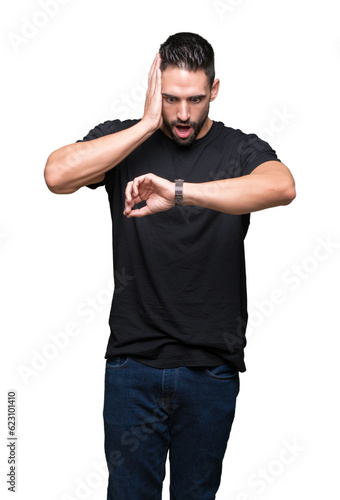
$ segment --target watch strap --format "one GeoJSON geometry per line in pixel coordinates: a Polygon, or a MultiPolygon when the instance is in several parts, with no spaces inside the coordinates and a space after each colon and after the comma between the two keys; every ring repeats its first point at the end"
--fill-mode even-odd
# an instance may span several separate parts
{"type": "Polygon", "coordinates": [[[175,206],[183,206],[183,184],[184,180],[182,179],[176,179],[175,182],[175,206]]]}

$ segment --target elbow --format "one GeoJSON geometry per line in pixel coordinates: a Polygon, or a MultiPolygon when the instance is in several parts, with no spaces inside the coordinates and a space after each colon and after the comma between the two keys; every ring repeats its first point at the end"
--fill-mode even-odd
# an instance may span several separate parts
{"type": "Polygon", "coordinates": [[[272,184],[268,187],[268,195],[269,207],[288,205],[295,199],[296,195],[295,185],[294,181],[282,182],[278,183],[272,184]]]}
{"type": "Polygon", "coordinates": [[[74,192],[77,189],[67,189],[59,168],[58,167],[58,163],[52,159],[53,152],[49,157],[46,163],[44,171],[44,176],[45,182],[48,188],[52,193],[57,194],[66,194],[74,192]]]}
{"type": "Polygon", "coordinates": [[[59,194],[60,190],[60,185],[61,183],[58,174],[58,170],[56,164],[53,160],[53,152],[48,158],[45,167],[44,172],[44,176],[45,182],[47,186],[50,191],[56,194],[59,194]]]}
{"type": "Polygon", "coordinates": [[[49,190],[53,193],[57,194],[61,194],[60,188],[60,184],[57,177],[53,171],[53,170],[54,169],[45,167],[44,174],[44,176],[45,182],[49,190]]]}
{"type": "Polygon", "coordinates": [[[283,191],[282,195],[283,199],[283,201],[282,205],[288,205],[296,198],[296,194],[295,183],[296,182],[293,181],[289,182],[283,191]]]}

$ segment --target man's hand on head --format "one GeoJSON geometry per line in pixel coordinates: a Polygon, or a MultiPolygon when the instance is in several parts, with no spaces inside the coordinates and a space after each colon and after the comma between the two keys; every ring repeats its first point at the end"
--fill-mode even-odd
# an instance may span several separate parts
{"type": "Polygon", "coordinates": [[[144,109],[144,113],[142,121],[145,122],[152,131],[156,131],[157,129],[161,128],[163,122],[162,113],[162,101],[161,84],[162,74],[160,69],[161,59],[160,55],[161,54],[157,53],[154,60],[148,75],[148,88],[146,93],[146,97],[144,109]]]}
{"type": "Polygon", "coordinates": [[[141,217],[170,209],[175,205],[174,199],[175,193],[175,183],[174,183],[150,173],[135,178],[133,181],[128,182],[125,193],[126,198],[125,205],[125,209],[123,213],[126,217],[141,217]],[[134,206],[142,201],[146,201],[146,205],[139,209],[133,209],[134,206]]]}

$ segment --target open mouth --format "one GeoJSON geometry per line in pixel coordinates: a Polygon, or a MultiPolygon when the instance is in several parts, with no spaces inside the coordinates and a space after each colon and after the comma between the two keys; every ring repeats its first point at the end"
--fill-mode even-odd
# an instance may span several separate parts
{"type": "Polygon", "coordinates": [[[175,128],[176,133],[178,136],[179,137],[184,139],[188,137],[190,135],[192,128],[190,125],[176,125],[175,128]]]}

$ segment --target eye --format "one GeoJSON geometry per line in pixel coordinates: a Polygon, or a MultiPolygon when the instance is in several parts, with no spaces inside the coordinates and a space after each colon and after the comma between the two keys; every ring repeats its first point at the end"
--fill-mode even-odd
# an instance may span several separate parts
{"type": "Polygon", "coordinates": [[[165,101],[171,104],[176,102],[176,99],[177,98],[168,96],[165,98],[167,100],[165,101]]]}
{"type": "Polygon", "coordinates": [[[191,98],[191,102],[192,102],[196,104],[196,103],[200,103],[201,101],[201,97],[193,97],[191,98]]]}

